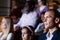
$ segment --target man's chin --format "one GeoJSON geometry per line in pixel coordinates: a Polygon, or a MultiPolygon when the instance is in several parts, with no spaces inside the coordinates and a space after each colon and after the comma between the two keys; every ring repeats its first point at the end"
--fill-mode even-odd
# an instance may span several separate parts
{"type": "Polygon", "coordinates": [[[53,28],[54,27],[48,26],[46,26],[45,29],[48,30],[53,28]]]}

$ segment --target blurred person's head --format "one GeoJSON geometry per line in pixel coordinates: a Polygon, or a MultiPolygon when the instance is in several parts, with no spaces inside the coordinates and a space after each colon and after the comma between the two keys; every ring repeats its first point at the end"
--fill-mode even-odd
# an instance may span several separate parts
{"type": "Polygon", "coordinates": [[[10,27],[10,21],[11,23],[10,18],[6,17],[3,17],[1,22],[1,26],[3,33],[4,31],[8,32],[6,31],[12,32],[13,28],[14,27],[10,27]]]}
{"type": "Polygon", "coordinates": [[[28,0],[25,4],[26,7],[28,7],[28,0]]]}
{"type": "Polygon", "coordinates": [[[51,10],[46,11],[44,17],[44,21],[45,29],[51,29],[55,27],[57,27],[57,25],[59,21],[59,15],[58,11],[50,9],[51,10]]]}
{"type": "Polygon", "coordinates": [[[38,2],[39,1],[35,0],[35,8],[38,8],[39,7],[38,2]]]}
{"type": "Polygon", "coordinates": [[[39,6],[44,5],[46,5],[46,1],[44,0],[38,0],[38,4],[39,6]]]}
{"type": "Polygon", "coordinates": [[[53,1],[53,8],[57,10],[59,7],[60,3],[57,1],[53,1]]]}
{"type": "Polygon", "coordinates": [[[12,4],[11,4],[13,9],[17,7],[16,2],[13,0],[12,0],[12,4]]]}
{"type": "Polygon", "coordinates": [[[7,18],[3,17],[1,23],[1,28],[4,29],[9,28],[7,27],[11,25],[7,25],[9,24],[9,20],[7,18]]]}
{"type": "Polygon", "coordinates": [[[42,12],[41,15],[41,20],[44,21],[44,16],[45,12],[42,12]]]}
{"type": "Polygon", "coordinates": [[[34,33],[33,27],[29,26],[28,27],[26,26],[24,27],[23,27],[21,31],[22,33],[22,40],[32,40],[34,33]]]}

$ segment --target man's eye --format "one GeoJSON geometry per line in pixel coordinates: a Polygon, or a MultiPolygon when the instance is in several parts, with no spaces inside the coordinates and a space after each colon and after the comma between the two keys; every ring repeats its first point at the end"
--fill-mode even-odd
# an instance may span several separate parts
{"type": "Polygon", "coordinates": [[[48,16],[47,18],[54,18],[52,16],[48,16]]]}

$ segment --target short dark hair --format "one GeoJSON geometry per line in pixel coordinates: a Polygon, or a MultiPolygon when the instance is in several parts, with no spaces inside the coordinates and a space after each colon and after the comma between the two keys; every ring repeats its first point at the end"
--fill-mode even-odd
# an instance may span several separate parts
{"type": "Polygon", "coordinates": [[[52,11],[53,12],[55,17],[60,18],[60,14],[57,10],[53,9],[49,9],[48,11],[52,11]]]}
{"type": "Polygon", "coordinates": [[[40,13],[43,14],[45,14],[45,12],[40,13]]]}

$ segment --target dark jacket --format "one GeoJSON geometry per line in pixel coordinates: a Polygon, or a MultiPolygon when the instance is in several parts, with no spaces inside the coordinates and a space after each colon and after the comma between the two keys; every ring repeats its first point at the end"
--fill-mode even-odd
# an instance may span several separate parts
{"type": "MultiPolygon", "coordinates": [[[[60,30],[59,29],[57,30],[53,33],[53,38],[50,40],[60,40],[60,30]]],[[[38,38],[38,40],[46,40],[46,36],[47,32],[46,33],[42,33],[38,38]]]]}

